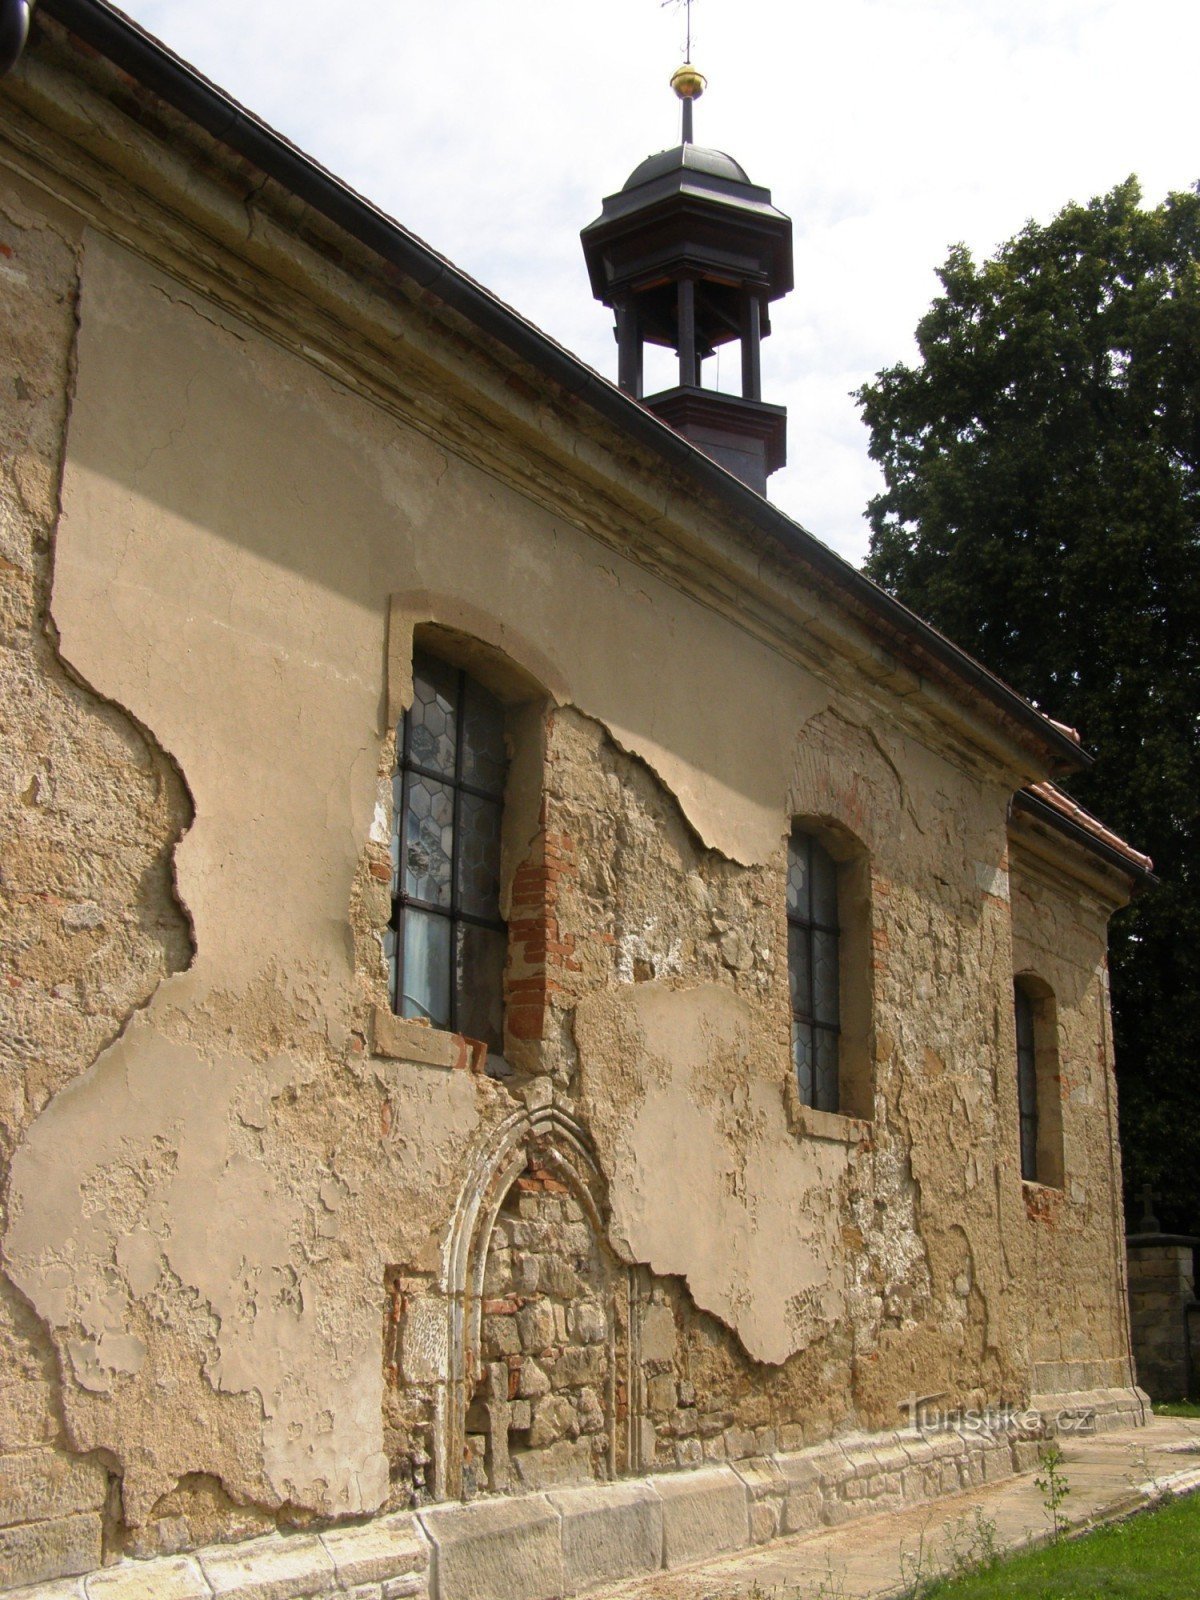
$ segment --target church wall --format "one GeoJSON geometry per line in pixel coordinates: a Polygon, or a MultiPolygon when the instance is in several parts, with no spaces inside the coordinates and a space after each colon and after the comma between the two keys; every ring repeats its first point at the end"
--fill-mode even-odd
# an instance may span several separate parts
{"type": "Polygon", "coordinates": [[[1007,807],[1015,772],[854,672],[848,653],[779,650],[737,616],[518,487],[520,451],[489,472],[19,179],[0,183],[5,360],[3,469],[5,918],[5,1274],[0,1281],[0,1471],[28,1486],[0,1540],[0,1586],[289,1525],[530,1484],[658,1471],[802,1448],[849,1429],[894,1429],[914,1396],[949,1407],[1024,1402],[1033,1390],[1117,1385],[1125,1346],[1108,1223],[1113,1125],[1099,978],[1106,908],[1028,872],[1009,890],[1007,807]],[[379,934],[389,915],[390,780],[414,634],[492,680],[510,708],[503,897],[510,933],[505,1049],[514,1077],[490,1078],[469,1042],[389,1020],[379,934]],[[847,1029],[854,1034],[853,1117],[814,1113],[796,1102],[788,1045],[784,848],[794,818],[824,831],[852,890],[847,1029]],[[1059,1216],[1033,1216],[1017,1170],[1011,977],[1034,947],[1058,993],[1071,1079],[1064,1123],[1069,1181],[1059,1216]]]}
{"type": "MultiPolygon", "coordinates": [[[[1108,910],[1096,888],[1064,873],[1060,864],[1046,858],[1045,843],[1017,837],[1013,849],[1014,973],[1036,975],[1054,996],[1058,1081],[1055,1087],[1061,1106],[1062,1171],[1049,1183],[1021,1183],[1022,1207],[1008,1240],[1028,1289],[1034,1390],[1055,1394],[1129,1384],[1127,1303],[1124,1288],[1124,1239],[1118,1147],[1115,1140],[1116,1100],[1105,940],[1108,910]],[[1111,1293],[1114,1277],[1123,1284],[1120,1294],[1111,1293]]],[[[1015,1096],[1015,1074],[1000,1091],[1015,1096]]]]}

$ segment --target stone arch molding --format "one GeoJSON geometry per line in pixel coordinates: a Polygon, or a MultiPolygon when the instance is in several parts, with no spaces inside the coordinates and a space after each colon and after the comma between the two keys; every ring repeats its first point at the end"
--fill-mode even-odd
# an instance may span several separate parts
{"type": "MultiPolygon", "coordinates": [[[[440,1288],[444,1305],[445,1383],[440,1387],[435,1439],[435,1492],[440,1500],[462,1495],[466,1412],[479,1371],[485,1268],[497,1216],[508,1192],[533,1157],[556,1172],[578,1202],[599,1243],[611,1253],[605,1223],[606,1183],[585,1130],[572,1116],[554,1105],[516,1111],[495,1129],[478,1152],[457,1200],[443,1253],[440,1288]]],[[[621,1291],[629,1293],[632,1271],[622,1274],[621,1291]]]]}

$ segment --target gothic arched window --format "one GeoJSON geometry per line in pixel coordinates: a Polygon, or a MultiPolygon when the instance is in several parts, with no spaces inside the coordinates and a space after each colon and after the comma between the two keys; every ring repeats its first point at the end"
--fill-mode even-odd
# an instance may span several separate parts
{"type": "Polygon", "coordinates": [[[499,906],[502,803],[507,765],[502,704],[463,670],[418,650],[413,659],[413,701],[397,729],[398,759],[393,784],[393,911],[388,952],[393,1010],[486,1042],[490,1050],[502,1050],[504,969],[508,936],[499,906]]]}

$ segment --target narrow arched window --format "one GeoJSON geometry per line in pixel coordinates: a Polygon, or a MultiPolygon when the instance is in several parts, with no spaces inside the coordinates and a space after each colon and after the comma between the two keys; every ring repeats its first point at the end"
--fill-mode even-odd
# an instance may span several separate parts
{"type": "Polygon", "coordinates": [[[1034,1182],[1038,1180],[1038,1081],[1035,1014],[1033,998],[1021,984],[1015,984],[1015,1009],[1017,1052],[1021,1171],[1023,1179],[1034,1182]]]}
{"type": "Polygon", "coordinates": [[[825,847],[812,834],[796,829],[789,840],[787,887],[788,955],[792,1019],[792,1049],[800,1101],[821,1111],[839,1111],[839,932],[837,866],[825,847]]]}
{"type": "Polygon", "coordinates": [[[398,762],[393,784],[393,911],[389,957],[393,1008],[402,1016],[421,1019],[483,1041],[494,1051],[502,1049],[502,990],[507,941],[499,903],[502,806],[506,767],[503,706],[466,672],[424,652],[413,653],[413,700],[398,729],[398,762]]]}
{"type": "Polygon", "coordinates": [[[1063,1186],[1065,1162],[1062,1090],[1058,1050],[1057,1006],[1053,989],[1035,973],[1024,973],[1015,980],[1014,997],[1017,1055],[1017,1077],[1021,1173],[1024,1180],[1052,1187],[1063,1186]]]}

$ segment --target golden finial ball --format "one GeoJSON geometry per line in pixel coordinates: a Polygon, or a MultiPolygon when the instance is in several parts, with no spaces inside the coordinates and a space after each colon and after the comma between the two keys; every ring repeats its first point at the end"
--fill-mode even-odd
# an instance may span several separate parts
{"type": "Polygon", "coordinates": [[[671,85],[680,100],[696,100],[702,95],[706,87],[706,78],[688,62],[674,71],[670,81],[671,85]]]}

